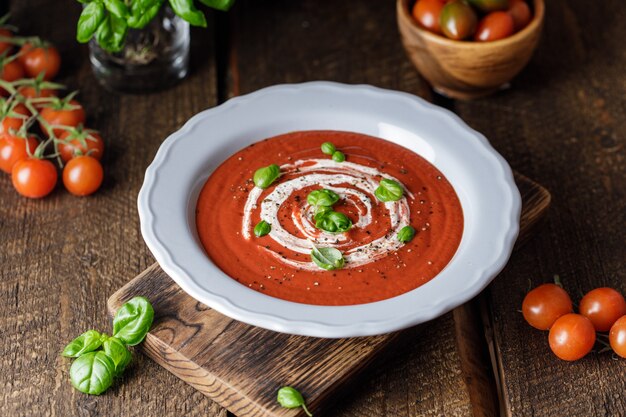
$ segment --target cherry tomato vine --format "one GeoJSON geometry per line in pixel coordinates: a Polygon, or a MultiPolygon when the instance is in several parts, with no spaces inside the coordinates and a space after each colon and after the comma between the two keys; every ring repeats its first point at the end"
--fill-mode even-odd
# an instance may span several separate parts
{"type": "Polygon", "coordinates": [[[60,169],[65,188],[74,195],[89,195],[96,191],[102,183],[103,172],[100,160],[104,151],[104,142],[97,131],[85,127],[86,115],[84,108],[76,99],[77,90],[61,97],[60,93],[66,86],[52,81],[60,69],[61,59],[57,49],[49,42],[33,36],[16,36],[17,29],[7,24],[8,16],[0,18],[0,170],[10,174],[15,188],[21,195],[31,198],[41,198],[53,191],[56,185],[60,169]]]}

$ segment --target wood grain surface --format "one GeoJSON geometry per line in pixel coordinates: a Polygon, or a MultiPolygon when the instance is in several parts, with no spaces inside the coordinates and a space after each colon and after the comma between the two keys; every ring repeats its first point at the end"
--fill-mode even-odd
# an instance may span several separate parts
{"type": "Polygon", "coordinates": [[[12,0],[13,21],[27,34],[39,34],[59,44],[64,60],[60,81],[80,90],[90,126],[102,130],[108,147],[103,162],[107,174],[102,191],[92,197],[78,200],[60,189],[40,202],[17,197],[6,175],[0,177],[0,393],[0,411],[7,416],[226,416],[226,411],[139,353],[129,371],[105,396],[89,397],[72,390],[68,380],[69,363],[58,355],[65,343],[87,328],[107,330],[106,298],[153,262],[139,232],[135,200],[146,168],[163,139],[199,110],[212,106],[227,97],[277,83],[325,79],[355,83],[366,83],[411,92],[452,108],[472,126],[484,133],[514,168],[545,185],[553,192],[553,206],[539,235],[520,248],[500,277],[467,311],[458,310],[410,332],[381,355],[326,415],[337,416],[454,416],[493,415],[493,397],[488,386],[500,385],[503,414],[513,416],[626,416],[625,362],[613,360],[610,353],[594,354],[577,363],[564,363],[550,355],[545,334],[527,327],[517,311],[526,290],[559,274],[574,297],[594,287],[608,284],[626,293],[625,245],[626,203],[626,92],[625,9],[620,1],[561,0],[547,1],[544,32],[536,54],[509,90],[479,101],[456,103],[433,96],[403,52],[396,27],[394,1],[327,2],[274,0],[239,0],[234,13],[209,15],[211,29],[193,31],[192,72],[188,80],[171,90],[146,96],[120,96],[100,89],[90,71],[85,46],[76,45],[72,32],[81,6],[73,0],[12,0]],[[461,366],[460,355],[477,347],[456,337],[458,329],[471,329],[481,354],[481,343],[489,341],[497,378],[491,378],[490,361],[478,361],[469,372],[461,366]]]}
{"type": "MultiPolygon", "coordinates": [[[[358,384],[358,372],[365,368],[391,343],[400,337],[413,346],[410,339],[400,332],[380,336],[343,339],[325,339],[286,335],[247,325],[224,316],[198,302],[188,295],[165,274],[156,263],[111,296],[108,303],[109,312],[112,317],[122,304],[136,296],[146,296],[155,308],[155,322],[141,349],[159,364],[239,417],[262,417],[305,416],[303,411],[282,408],[276,401],[276,392],[283,385],[296,386],[307,399],[308,409],[317,414],[329,413],[329,400],[336,399],[336,392],[348,384],[358,384]]],[[[472,322],[479,318],[466,306],[454,311],[454,331],[459,341],[455,361],[465,379],[458,381],[467,394],[466,406],[471,407],[473,379],[482,376],[474,371],[483,364],[473,347],[481,343],[473,339],[480,337],[473,329],[472,322]]],[[[520,243],[528,237],[533,226],[543,217],[550,203],[550,195],[546,190],[525,177],[517,175],[516,179],[523,201],[521,220],[520,243]]],[[[484,404],[486,396],[475,393],[478,407],[484,409],[492,404],[484,404]]],[[[411,329],[406,334],[419,337],[419,329],[411,329]]],[[[489,384],[481,380],[480,385],[489,384]]],[[[490,412],[495,415],[495,407],[490,412]]]]}

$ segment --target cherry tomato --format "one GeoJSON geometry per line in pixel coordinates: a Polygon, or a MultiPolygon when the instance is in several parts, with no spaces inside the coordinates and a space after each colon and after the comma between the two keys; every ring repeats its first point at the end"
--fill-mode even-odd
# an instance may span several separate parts
{"type": "Polygon", "coordinates": [[[75,132],[65,131],[61,133],[60,137],[64,142],[59,143],[58,148],[61,157],[64,162],[66,162],[75,157],[75,152],[78,151],[84,155],[88,155],[98,160],[101,159],[104,149],[104,144],[101,137],[97,132],[89,133],[81,131],[75,132]]]}
{"type": "Polygon", "coordinates": [[[44,72],[43,79],[46,80],[51,80],[56,76],[60,68],[61,60],[58,50],[53,46],[33,46],[27,43],[21,48],[20,53],[19,60],[22,64],[27,75],[32,78],[36,78],[40,73],[44,72]]]}
{"type": "Polygon", "coordinates": [[[49,194],[55,187],[57,180],[57,170],[53,163],[48,160],[35,158],[29,158],[17,162],[13,167],[12,172],[12,181],[15,188],[21,195],[31,198],[40,198],[49,194]]]}
{"type": "MultiPolygon", "coordinates": [[[[83,107],[75,100],[71,100],[68,104],[78,107],[73,109],[49,107],[46,107],[41,110],[40,115],[49,125],[59,125],[72,127],[76,127],[79,125],[84,124],[86,117],[83,107]]],[[[57,137],[65,130],[57,128],[52,130],[57,137]]],[[[41,129],[46,133],[48,133],[44,125],[40,123],[41,129]]]]}
{"type": "Polygon", "coordinates": [[[623,296],[618,292],[611,288],[604,287],[595,289],[587,293],[581,300],[579,307],[579,312],[590,319],[596,330],[602,332],[609,331],[611,327],[617,319],[626,314],[626,302],[623,296]]]}
{"type": "Polygon", "coordinates": [[[609,339],[610,345],[614,352],[621,357],[626,358],[626,316],[622,316],[621,318],[616,321],[613,325],[610,330],[609,339]]]}
{"type": "Polygon", "coordinates": [[[474,36],[474,40],[483,42],[496,40],[506,38],[514,33],[514,22],[512,17],[509,13],[501,11],[496,11],[488,14],[479,22],[478,27],[474,36]]]}
{"type": "Polygon", "coordinates": [[[532,14],[530,9],[527,3],[523,0],[511,0],[508,12],[511,16],[513,18],[515,31],[519,31],[528,25],[532,18],[532,14]]]}
{"type": "Polygon", "coordinates": [[[79,156],[70,160],[66,165],[63,171],[63,182],[67,190],[71,193],[78,196],[85,196],[94,193],[100,186],[103,180],[103,170],[99,161],[91,156],[79,156]]]}
{"type": "Polygon", "coordinates": [[[476,14],[468,4],[459,0],[455,0],[445,4],[441,11],[440,20],[440,28],[444,35],[451,39],[458,40],[465,39],[472,36],[476,30],[477,20],[476,14]]]}
{"type": "Polygon", "coordinates": [[[487,13],[494,11],[502,10],[506,10],[509,5],[509,0],[469,0],[470,4],[478,9],[482,12],[487,13]]]}
{"type": "MultiPolygon", "coordinates": [[[[32,86],[23,86],[18,88],[18,93],[23,97],[27,99],[55,97],[56,95],[56,91],[52,89],[39,88],[32,86]]],[[[33,103],[34,107],[38,110],[44,109],[43,103],[33,103]]]]}
{"type": "Polygon", "coordinates": [[[412,11],[413,16],[419,23],[423,27],[435,33],[441,33],[440,24],[440,16],[442,8],[445,4],[445,0],[418,0],[415,4],[412,11]]]}
{"type": "Polygon", "coordinates": [[[31,115],[29,111],[24,104],[19,103],[11,108],[10,113],[12,113],[25,116],[26,118],[12,116],[8,114],[2,118],[0,125],[0,133],[9,133],[11,129],[19,130],[25,122],[27,117],[31,115]]]}
{"type": "MultiPolygon", "coordinates": [[[[24,78],[24,70],[21,64],[16,60],[4,62],[0,71],[0,78],[6,81],[11,82],[15,81],[19,79],[24,78]]],[[[0,88],[0,95],[6,96],[8,93],[4,88],[0,88]]]]}
{"type": "Polygon", "coordinates": [[[567,292],[558,285],[549,283],[538,286],[529,292],[523,300],[522,308],[522,312],[525,319],[531,326],[540,330],[548,330],[558,318],[573,311],[572,302],[567,292]]]}
{"type": "MultiPolygon", "coordinates": [[[[13,45],[11,43],[7,42],[0,42],[0,55],[4,54],[5,52],[11,50],[13,45]]],[[[4,28],[0,28],[0,36],[7,38],[13,37],[13,33],[9,30],[4,28]]]]}
{"type": "Polygon", "coordinates": [[[0,137],[0,169],[5,172],[11,173],[14,165],[19,161],[26,159],[35,152],[38,145],[37,137],[31,136],[27,138],[4,133],[0,137]]]}
{"type": "Polygon", "coordinates": [[[596,338],[595,328],[587,317],[574,313],[564,315],[557,319],[550,329],[549,336],[549,344],[551,349],[556,356],[563,360],[570,361],[574,361],[583,357],[591,351],[594,345],[596,338]]]}

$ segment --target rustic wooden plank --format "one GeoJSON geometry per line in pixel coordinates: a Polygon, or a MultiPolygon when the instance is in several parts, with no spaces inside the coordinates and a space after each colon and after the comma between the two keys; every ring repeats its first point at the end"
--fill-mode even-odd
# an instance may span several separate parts
{"type": "Polygon", "coordinates": [[[503,399],[509,416],[611,416],[626,415],[625,379],[626,361],[614,359],[611,353],[593,354],[575,363],[560,362],[549,350],[546,333],[528,327],[517,311],[528,288],[550,280],[557,273],[576,302],[583,293],[599,286],[611,286],[626,294],[626,271],[624,267],[626,210],[626,102],[626,59],[622,40],[626,38],[626,27],[615,23],[626,19],[626,11],[620,2],[612,1],[598,3],[591,9],[584,0],[548,1],[545,31],[537,53],[527,69],[513,82],[512,89],[485,100],[456,104],[456,110],[471,125],[484,133],[514,166],[546,185],[553,193],[553,206],[541,234],[518,252],[488,292],[488,333],[496,359],[503,390],[503,399]]]}
{"type": "MultiPolygon", "coordinates": [[[[310,409],[319,412],[326,410],[334,415],[412,415],[415,411],[419,415],[496,415],[495,405],[488,402],[488,398],[468,391],[489,385],[486,381],[473,382],[465,379],[488,378],[477,370],[484,364],[477,358],[471,338],[477,338],[479,333],[467,330],[478,315],[469,314],[467,307],[454,313],[437,320],[440,325],[434,326],[430,323],[404,332],[372,337],[344,339],[323,339],[286,335],[247,325],[228,318],[203,305],[188,295],[155,264],[109,298],[109,309],[111,316],[127,300],[138,295],[146,296],[155,308],[155,323],[141,348],[147,355],[174,374],[240,417],[274,417],[303,415],[302,411],[282,409],[275,400],[276,392],[281,385],[295,385],[306,396],[310,409]],[[390,344],[397,339],[403,340],[390,355],[393,359],[379,363],[377,384],[355,384],[359,389],[351,396],[355,401],[342,401],[343,413],[329,408],[329,399],[349,382],[390,344]],[[450,402],[447,392],[427,390],[426,386],[447,389],[453,387],[465,393],[459,403],[450,402]],[[459,345],[441,342],[455,339],[455,334],[461,334],[463,342],[459,345]],[[405,385],[408,381],[419,385],[416,389],[405,385]],[[431,348],[436,337],[438,349],[431,348]],[[378,395],[369,391],[370,386],[378,391],[378,395]],[[381,385],[380,377],[387,383],[381,385]],[[473,404],[469,398],[477,398],[473,404]],[[400,384],[402,389],[392,386],[400,384]]],[[[521,239],[525,239],[548,205],[550,195],[537,184],[522,176],[516,176],[524,200],[521,239]]]]}
{"type": "Polygon", "coordinates": [[[50,196],[40,201],[30,201],[14,193],[9,176],[0,175],[0,335],[0,408],[4,416],[141,416],[155,415],[226,416],[225,411],[142,355],[135,355],[134,364],[119,382],[102,397],[89,397],[74,390],[69,383],[69,360],[60,357],[59,353],[65,344],[79,333],[91,328],[110,330],[110,322],[106,314],[106,299],[113,291],[153,262],[140,234],[136,205],[136,198],[145,170],[163,139],[196,112],[216,104],[214,48],[210,31],[194,33],[193,72],[185,83],[167,91],[146,96],[121,96],[105,91],[98,86],[91,73],[86,48],[74,40],[74,29],[81,5],[72,0],[41,0],[24,2],[15,0],[11,2],[13,21],[26,34],[37,34],[59,45],[64,62],[59,79],[73,89],[82,89],[79,98],[87,110],[89,126],[102,130],[107,146],[104,157],[105,181],[101,190],[90,198],[73,198],[60,187],[50,196]]]}

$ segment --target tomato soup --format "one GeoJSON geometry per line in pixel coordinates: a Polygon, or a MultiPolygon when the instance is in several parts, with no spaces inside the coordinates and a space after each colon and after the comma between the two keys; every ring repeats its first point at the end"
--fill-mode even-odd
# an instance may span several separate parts
{"type": "Polygon", "coordinates": [[[267,295],[294,302],[318,305],[350,305],[374,302],[400,295],[421,286],[437,275],[450,261],[458,248],[463,232],[463,215],[461,206],[453,187],[434,166],[410,150],[385,140],[355,133],[332,131],[300,131],[269,138],[246,147],[223,162],[208,179],[199,196],[196,213],[199,237],[210,259],[228,275],[241,284],[267,295]],[[318,198],[321,191],[327,198],[318,198]]]}

